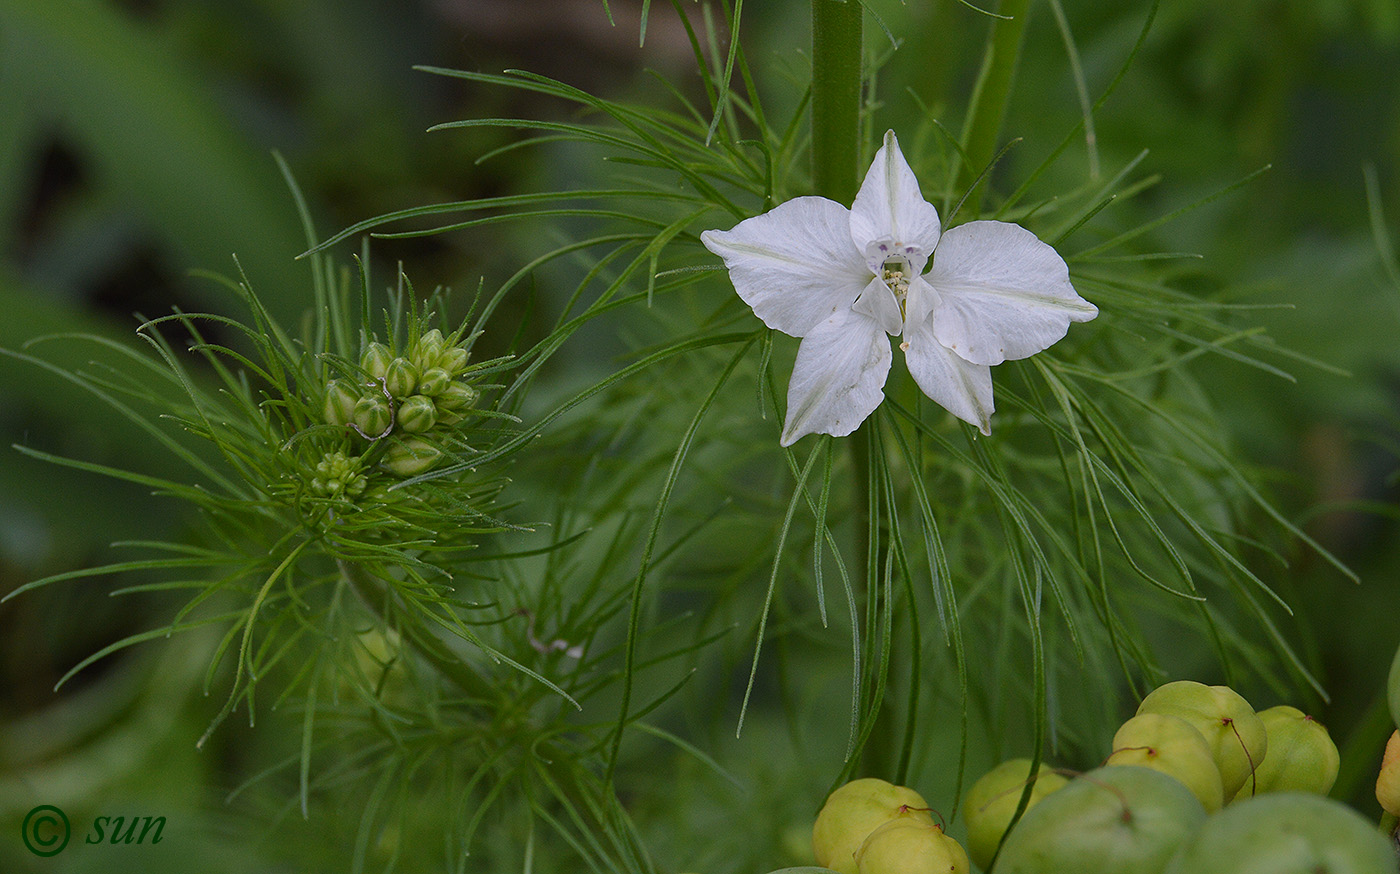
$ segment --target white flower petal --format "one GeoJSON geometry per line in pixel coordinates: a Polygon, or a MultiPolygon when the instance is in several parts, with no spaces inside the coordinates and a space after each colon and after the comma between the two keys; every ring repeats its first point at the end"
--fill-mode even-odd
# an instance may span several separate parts
{"type": "Polygon", "coordinates": [[[849,210],[825,198],[808,196],[792,199],[763,214],[742,221],[729,231],[705,231],[700,238],[707,248],[724,259],[736,291],[767,326],[801,338],[835,311],[849,308],[872,276],[849,236],[849,210]]]}
{"type": "Polygon", "coordinates": [[[914,326],[925,323],[937,308],[940,300],[938,292],[924,280],[923,276],[914,276],[910,282],[906,297],[905,316],[905,323],[909,326],[914,326]]]}
{"type": "Polygon", "coordinates": [[[939,341],[969,362],[988,365],[1026,357],[1041,351],[1064,337],[1070,323],[1088,321],[1098,315],[1096,307],[1079,296],[1070,283],[1066,263],[1052,247],[1017,225],[993,221],[975,221],[953,228],[943,235],[934,254],[933,265],[924,278],[939,292],[939,302],[933,316],[933,329],[939,341]]]}
{"type": "Polygon", "coordinates": [[[853,204],[850,217],[850,235],[872,272],[878,274],[880,266],[887,258],[898,255],[907,258],[914,274],[920,274],[939,239],[941,224],[936,208],[923,199],[917,179],[902,154],[893,131],[888,131],[882,146],[877,152],[853,204]]]}
{"type": "Polygon", "coordinates": [[[788,391],[786,420],[779,443],[787,447],[806,434],[823,433],[839,437],[851,434],[884,400],[883,389],[892,361],[889,339],[876,321],[849,308],[833,314],[808,334],[799,347],[788,391]]]}
{"type": "Polygon", "coordinates": [[[994,410],[990,367],[969,362],[942,345],[934,335],[929,322],[909,326],[905,334],[905,355],[909,371],[924,394],[959,418],[979,428],[983,434],[990,434],[990,417],[994,410]]]}
{"type": "Polygon", "coordinates": [[[883,280],[877,277],[871,280],[851,308],[857,312],[868,316],[877,322],[885,332],[893,336],[898,335],[903,331],[904,317],[896,297],[883,280]]]}

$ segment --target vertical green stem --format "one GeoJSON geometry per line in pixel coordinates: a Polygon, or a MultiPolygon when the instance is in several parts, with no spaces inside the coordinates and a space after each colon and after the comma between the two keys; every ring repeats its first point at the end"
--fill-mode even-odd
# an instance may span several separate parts
{"type": "MultiPolygon", "coordinates": [[[[814,192],[844,205],[852,204],[858,187],[859,170],[858,165],[862,76],[862,8],[857,0],[812,0],[812,162],[814,192]]],[[[852,454],[856,494],[857,528],[863,567],[866,553],[865,528],[869,507],[868,480],[869,463],[867,436],[862,429],[848,441],[852,454]]]]}
{"type": "Polygon", "coordinates": [[[862,73],[862,8],[857,0],[812,0],[812,151],[814,192],[844,205],[851,204],[857,191],[862,73]]]}
{"type": "MultiPolygon", "coordinates": [[[[998,7],[999,14],[1011,17],[994,20],[988,40],[982,69],[974,95],[972,111],[964,129],[964,145],[969,163],[963,166],[959,182],[964,189],[972,184],[994,157],[1021,48],[1031,0],[1003,0],[998,7]]],[[[974,217],[979,209],[982,193],[980,188],[967,202],[974,217]]]]}

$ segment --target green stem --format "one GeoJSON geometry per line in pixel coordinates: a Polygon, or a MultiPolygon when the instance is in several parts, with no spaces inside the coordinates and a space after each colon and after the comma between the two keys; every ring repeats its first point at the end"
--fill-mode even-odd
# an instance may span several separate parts
{"type": "Polygon", "coordinates": [[[812,0],[812,140],[813,186],[815,193],[845,205],[852,203],[857,190],[862,74],[862,8],[858,0],[812,0]]]}
{"type": "MultiPolygon", "coordinates": [[[[972,184],[994,158],[1000,136],[1014,76],[1020,53],[1031,0],[1002,0],[998,12],[1010,18],[995,20],[991,27],[982,68],[972,101],[972,109],[964,129],[964,146],[968,161],[961,169],[959,183],[964,189],[972,184]]],[[[969,198],[967,205],[974,216],[978,213],[984,184],[969,198]]]]}
{"type": "MultiPolygon", "coordinates": [[[[495,702],[501,695],[491,683],[457,655],[429,630],[414,621],[399,624],[398,630],[413,648],[445,677],[456,685],[471,698],[483,702],[495,702]]],[[[387,587],[353,562],[338,560],[338,565],[342,575],[351,585],[364,605],[388,625],[388,616],[383,607],[385,598],[389,595],[387,587]]]]}

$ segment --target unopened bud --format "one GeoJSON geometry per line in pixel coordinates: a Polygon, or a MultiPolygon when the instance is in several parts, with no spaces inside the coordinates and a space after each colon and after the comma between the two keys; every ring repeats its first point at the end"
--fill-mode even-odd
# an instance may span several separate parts
{"type": "Polygon", "coordinates": [[[343,426],[353,421],[353,412],[360,395],[343,380],[333,379],[327,385],[326,395],[322,411],[324,420],[328,425],[343,426]]]}
{"type": "Polygon", "coordinates": [[[458,375],[466,368],[469,357],[467,350],[458,346],[453,346],[444,350],[439,357],[438,366],[445,370],[454,377],[458,375]]]}
{"type": "Polygon", "coordinates": [[[353,422],[363,437],[372,439],[384,436],[389,430],[393,421],[393,411],[387,399],[380,395],[367,395],[356,403],[353,412],[353,422]]]}
{"type": "Polygon", "coordinates": [[[413,392],[418,378],[418,368],[405,358],[397,357],[390,362],[383,376],[385,389],[396,399],[406,397],[413,392]]]}
{"type": "Polygon", "coordinates": [[[429,430],[437,422],[437,413],[433,400],[423,395],[412,395],[406,399],[399,405],[396,418],[398,424],[403,430],[413,433],[419,433],[429,430]]]}
{"type": "Polygon", "coordinates": [[[478,390],[462,382],[453,382],[443,389],[436,399],[438,406],[445,410],[457,411],[469,408],[479,399],[480,394],[478,390]]]}
{"type": "Polygon", "coordinates": [[[437,396],[451,383],[451,377],[447,370],[435,367],[424,371],[419,379],[417,389],[419,394],[430,396],[437,396]]]}
{"type": "Polygon", "coordinates": [[[370,377],[376,379],[384,378],[390,363],[394,357],[388,347],[383,344],[375,342],[368,345],[362,357],[361,365],[370,377]]]}
{"type": "Polygon", "coordinates": [[[405,477],[412,476],[425,472],[433,466],[443,454],[441,450],[419,437],[411,437],[394,442],[387,450],[380,465],[394,474],[405,477]]]}
{"type": "Polygon", "coordinates": [[[419,367],[421,371],[437,366],[439,357],[445,345],[445,339],[440,330],[435,328],[423,334],[419,339],[412,353],[412,359],[419,367]]]}

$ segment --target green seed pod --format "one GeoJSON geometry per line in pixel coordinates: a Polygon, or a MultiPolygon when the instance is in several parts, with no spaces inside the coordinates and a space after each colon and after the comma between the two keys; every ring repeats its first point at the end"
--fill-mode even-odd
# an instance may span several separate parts
{"type": "Polygon", "coordinates": [[[445,338],[439,329],[434,328],[423,334],[419,339],[412,352],[411,357],[416,366],[422,371],[439,366],[439,358],[445,346],[445,338]]]}
{"type": "Polygon", "coordinates": [[[395,399],[402,399],[413,393],[418,379],[418,369],[405,358],[397,357],[390,362],[384,375],[384,386],[395,399]]]}
{"type": "Polygon", "coordinates": [[[970,867],[967,854],[956,840],[947,836],[939,826],[923,817],[918,817],[905,812],[877,827],[864,841],[856,854],[857,874],[968,874],[970,867]]]}
{"type": "MultiPolygon", "coordinates": [[[[1019,758],[1004,762],[985,774],[974,783],[964,800],[962,809],[967,828],[967,851],[973,862],[983,869],[988,868],[1018,806],[1022,792],[1029,778],[1031,759],[1019,758]]],[[[1048,794],[1066,785],[1069,781],[1049,768],[1045,763],[1041,763],[1028,805],[1033,806],[1048,794]]]]}
{"type": "Polygon", "coordinates": [[[1385,749],[1376,787],[1376,797],[1382,808],[1392,816],[1400,817],[1400,731],[1396,731],[1390,736],[1385,749]]]}
{"type": "Polygon", "coordinates": [[[1106,761],[1105,765],[1139,765],[1157,770],[1180,781],[1198,798],[1208,813],[1218,811],[1223,806],[1224,800],[1221,777],[1208,742],[1194,726],[1175,716],[1151,712],[1139,714],[1124,723],[1113,737],[1113,752],[1106,761]]]}
{"type": "Polygon", "coordinates": [[[327,385],[326,395],[322,410],[324,422],[331,425],[344,426],[353,421],[354,408],[359,399],[359,392],[343,380],[333,379],[327,385]]]}
{"type": "Polygon", "coordinates": [[[1235,797],[1238,802],[1261,793],[1297,791],[1327,795],[1336,779],[1340,762],[1338,750],[1327,731],[1322,725],[1296,708],[1282,705],[1259,712],[1259,716],[1265,725],[1268,738],[1267,754],[1256,770],[1253,781],[1247,781],[1235,797]]]}
{"type": "Polygon", "coordinates": [[[394,357],[388,347],[378,342],[369,343],[361,359],[361,366],[371,378],[376,379],[384,378],[390,363],[394,357]]]}
{"type": "Polygon", "coordinates": [[[383,468],[399,476],[408,477],[428,471],[442,456],[442,451],[422,438],[410,437],[396,441],[388,448],[380,464],[383,468]]]}
{"type": "Polygon", "coordinates": [[[437,413],[433,400],[423,395],[411,395],[399,405],[396,418],[399,427],[410,433],[422,433],[433,427],[437,420],[437,413]]]}
{"type": "Polygon", "coordinates": [[[1197,798],[1180,782],[1156,770],[1137,766],[1111,766],[1089,771],[1047,796],[1027,812],[1006,838],[995,869],[998,874],[1160,874],[1182,842],[1206,821],[1206,812],[1197,798]]]}
{"type": "Polygon", "coordinates": [[[866,839],[875,829],[904,812],[933,825],[926,801],[916,791],[875,778],[861,778],[843,785],[832,793],[819,813],[813,828],[813,850],[818,865],[830,868],[843,874],[857,874],[856,854],[866,839]]]}
{"type": "Polygon", "coordinates": [[[353,423],[362,435],[368,438],[377,438],[387,433],[393,423],[393,411],[388,400],[381,395],[371,394],[360,399],[355,405],[352,416],[353,423]]]}
{"type": "Polygon", "coordinates": [[[1388,874],[1396,871],[1396,857],[1374,825],[1339,801],[1304,793],[1277,793],[1244,800],[1211,817],[1197,833],[1186,840],[1166,870],[1168,874],[1330,874],[1388,874]]]}
{"type": "Polygon", "coordinates": [[[451,377],[447,370],[435,367],[423,371],[418,381],[417,392],[423,395],[434,397],[442,393],[451,383],[451,377]]]}
{"type": "Polygon", "coordinates": [[[458,346],[445,348],[440,355],[437,366],[445,370],[453,377],[459,375],[467,366],[469,355],[466,349],[458,346]]]}
{"type": "Polygon", "coordinates": [[[1203,735],[1210,747],[1221,774],[1224,797],[1233,798],[1249,778],[1254,769],[1264,760],[1267,752],[1267,733],[1262,722],[1246,700],[1227,686],[1209,686],[1191,681],[1178,681],[1163,685],[1146,696],[1137,713],[1155,712],[1176,716],[1189,722],[1203,735]]]}
{"type": "Polygon", "coordinates": [[[458,411],[472,407],[481,395],[478,390],[462,382],[452,382],[439,393],[436,398],[438,405],[445,410],[458,411]]]}

